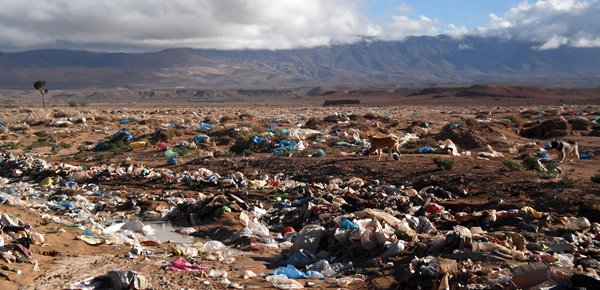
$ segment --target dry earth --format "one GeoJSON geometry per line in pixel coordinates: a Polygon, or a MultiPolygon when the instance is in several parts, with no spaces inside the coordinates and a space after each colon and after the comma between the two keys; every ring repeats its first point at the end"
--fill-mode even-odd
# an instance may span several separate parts
{"type": "MultiPolygon", "coordinates": [[[[426,106],[332,107],[306,106],[275,106],[259,108],[231,105],[193,107],[171,106],[131,108],[100,107],[64,108],[9,108],[1,110],[0,122],[9,129],[1,135],[3,147],[15,155],[36,154],[48,162],[90,166],[106,164],[134,164],[153,169],[169,169],[176,173],[207,168],[224,176],[241,171],[249,181],[282,173],[286,178],[310,184],[326,184],[335,177],[345,181],[355,177],[387,186],[411,186],[418,190],[427,186],[439,186],[452,193],[455,197],[435,201],[451,213],[519,209],[528,205],[547,215],[586,217],[591,222],[600,222],[600,185],[590,180],[600,169],[600,141],[598,125],[590,123],[588,131],[576,130],[571,126],[559,137],[542,136],[530,139],[518,134],[527,122],[557,118],[583,117],[589,121],[600,116],[600,108],[595,105],[544,106],[545,114],[540,116],[538,106],[437,106],[437,99],[426,106]],[[307,150],[289,157],[266,152],[247,155],[229,153],[239,135],[233,128],[248,127],[250,136],[264,133],[275,119],[274,129],[291,129],[298,125],[323,131],[330,137],[335,130],[339,136],[309,141],[307,150]],[[534,152],[546,142],[557,138],[577,140],[581,152],[594,152],[595,158],[562,163],[563,174],[550,179],[533,170],[510,171],[502,160],[521,162],[520,155],[534,152]],[[374,156],[360,156],[361,147],[346,147],[335,142],[352,139],[352,132],[358,132],[362,139],[371,134],[393,133],[401,136],[410,131],[420,133],[420,139],[403,147],[400,160],[379,160],[374,156]],[[163,150],[158,150],[152,142],[157,128],[165,129],[169,143],[192,142],[195,134],[199,133],[198,124],[203,120],[217,126],[208,134],[213,142],[181,151],[177,165],[167,165],[163,150]],[[99,142],[109,140],[116,129],[128,129],[138,141],[147,141],[149,145],[141,149],[114,148],[102,151],[86,150],[85,145],[93,147],[99,142]],[[437,147],[437,140],[452,139],[462,151],[471,151],[471,156],[450,156],[444,152],[421,154],[417,150],[423,146],[437,147]],[[431,159],[436,157],[444,157],[455,162],[452,170],[439,170],[431,159]],[[476,154],[487,151],[485,144],[504,154],[504,158],[479,159],[476,154]],[[538,142],[537,146],[515,154],[508,152],[516,143],[538,142]],[[325,157],[308,157],[318,149],[326,151],[325,157]],[[65,120],[72,124],[53,124],[51,120],[65,120]],[[425,130],[420,124],[426,120],[432,128],[425,130]],[[204,158],[206,152],[214,152],[214,157],[204,158]],[[448,128],[453,123],[460,124],[455,130],[448,128]]],[[[111,269],[134,270],[146,277],[152,289],[173,289],[178,288],[215,289],[226,288],[219,278],[207,277],[206,273],[166,271],[163,267],[173,259],[169,242],[150,248],[153,254],[128,257],[130,246],[117,244],[92,246],[76,238],[82,234],[82,229],[42,220],[42,212],[22,206],[1,204],[0,212],[20,218],[34,230],[45,235],[45,244],[31,246],[32,255],[39,264],[39,271],[32,271],[32,265],[12,263],[8,266],[23,270],[22,274],[1,270],[8,278],[0,278],[0,289],[60,289],[87,278],[104,274],[111,269]]],[[[236,243],[230,237],[243,227],[238,220],[239,212],[234,207],[232,212],[202,221],[196,228],[199,242],[217,239],[237,250],[234,263],[228,264],[216,261],[199,261],[204,265],[227,272],[229,280],[249,288],[271,288],[273,284],[260,277],[242,280],[243,272],[270,273],[282,263],[281,250],[247,251],[244,244],[236,243]]],[[[144,179],[113,177],[88,181],[108,190],[118,191],[133,200],[146,196],[160,197],[154,201],[139,201],[169,206],[160,196],[175,193],[183,197],[196,197],[200,194],[234,192],[249,204],[261,204],[267,209],[279,202],[271,196],[280,192],[273,188],[234,190],[204,184],[169,183],[144,179]]],[[[419,282],[406,282],[402,266],[420,253],[416,245],[403,254],[385,261],[374,260],[378,252],[351,255],[357,273],[366,277],[366,281],[352,284],[345,288],[409,289],[419,282]]],[[[386,199],[344,194],[347,203],[354,209],[388,207],[386,199]]],[[[548,232],[529,233],[513,223],[482,225],[487,232],[502,231],[522,232],[531,242],[548,232]]],[[[451,230],[454,225],[475,226],[477,222],[459,222],[454,219],[427,214],[439,232],[451,230]]],[[[334,281],[308,279],[321,288],[340,288],[334,281]]],[[[486,279],[461,277],[451,280],[454,289],[458,282],[478,283],[486,279]]],[[[484,260],[479,262],[497,269],[502,263],[517,264],[515,260],[507,259],[503,262],[484,260]]],[[[297,231],[302,229],[305,221],[289,224],[297,231]]],[[[597,248],[587,254],[599,259],[597,248]]],[[[318,196],[330,199],[332,194],[319,192],[318,196]]],[[[313,215],[310,220],[324,219],[323,215],[313,215]]],[[[39,175],[33,181],[40,182],[45,176],[39,175]]],[[[47,177],[61,174],[46,173],[47,177]]],[[[550,152],[555,160],[557,152],[550,152]]],[[[297,194],[293,199],[305,197],[297,194]]]]}

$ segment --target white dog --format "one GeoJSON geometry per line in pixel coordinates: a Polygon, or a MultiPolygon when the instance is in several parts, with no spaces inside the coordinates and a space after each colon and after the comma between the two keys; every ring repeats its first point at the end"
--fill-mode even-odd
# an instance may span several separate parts
{"type": "Polygon", "coordinates": [[[576,142],[572,141],[552,141],[550,144],[550,148],[553,148],[558,150],[562,153],[562,157],[560,161],[562,163],[568,154],[569,155],[577,159],[581,159],[578,150],[578,146],[576,142]]]}

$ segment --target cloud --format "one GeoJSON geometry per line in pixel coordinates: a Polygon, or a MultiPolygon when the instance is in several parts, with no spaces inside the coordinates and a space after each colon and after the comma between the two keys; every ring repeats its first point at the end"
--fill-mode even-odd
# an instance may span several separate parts
{"type": "Polygon", "coordinates": [[[150,51],[173,47],[211,48],[218,49],[282,49],[320,46],[335,43],[348,43],[371,37],[386,40],[401,40],[409,36],[446,34],[458,38],[467,35],[478,35],[502,37],[536,42],[536,49],[554,49],[562,46],[589,47],[600,47],[600,0],[546,0],[524,1],[503,14],[491,14],[489,24],[473,30],[461,25],[456,25],[425,15],[416,15],[412,7],[403,2],[385,8],[383,15],[368,17],[367,12],[374,1],[367,0],[119,0],[74,1],[70,0],[34,0],[26,1],[0,0],[0,51],[10,51],[40,48],[63,48],[114,51],[150,51]]]}
{"type": "Polygon", "coordinates": [[[376,35],[381,33],[380,28],[360,13],[365,0],[293,0],[281,1],[259,0],[126,0],[117,1],[109,0],[87,1],[57,0],[17,1],[0,0],[0,50],[28,49],[39,47],[57,47],[65,44],[91,48],[101,45],[105,47],[154,48],[177,47],[215,48],[224,49],[257,48],[277,49],[328,45],[331,41],[348,42],[356,40],[358,35],[376,35]]]}
{"type": "Polygon", "coordinates": [[[539,0],[522,2],[502,15],[490,14],[490,25],[476,29],[474,34],[507,38],[513,38],[519,40],[536,42],[540,44],[537,49],[541,50],[558,48],[565,45],[577,47],[600,47],[600,16],[600,2],[596,0],[539,0]]]}
{"type": "Polygon", "coordinates": [[[567,38],[563,36],[554,36],[549,39],[543,44],[536,49],[541,50],[555,49],[567,44],[569,42],[568,38],[567,38]]]}

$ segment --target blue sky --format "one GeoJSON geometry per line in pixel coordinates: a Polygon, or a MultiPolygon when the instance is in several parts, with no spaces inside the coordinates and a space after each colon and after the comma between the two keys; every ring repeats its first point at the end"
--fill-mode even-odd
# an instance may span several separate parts
{"type": "Polygon", "coordinates": [[[15,51],[44,48],[83,49],[97,51],[153,51],[175,47],[223,49],[279,49],[302,48],[353,42],[368,36],[382,40],[401,41],[411,36],[434,36],[443,34],[458,38],[466,36],[495,37],[531,42],[540,49],[554,49],[562,46],[583,47],[600,47],[600,0],[76,0],[30,0],[26,1],[0,0],[0,51],[15,51]]]}
{"type": "Polygon", "coordinates": [[[445,23],[451,23],[458,26],[463,25],[470,29],[484,26],[489,23],[490,19],[489,14],[492,13],[499,15],[506,13],[509,9],[522,1],[508,0],[410,0],[406,1],[396,0],[368,0],[368,4],[370,9],[370,17],[376,19],[379,17],[391,14],[406,12],[405,9],[409,11],[409,16],[418,16],[422,15],[431,18],[439,19],[445,23]]]}

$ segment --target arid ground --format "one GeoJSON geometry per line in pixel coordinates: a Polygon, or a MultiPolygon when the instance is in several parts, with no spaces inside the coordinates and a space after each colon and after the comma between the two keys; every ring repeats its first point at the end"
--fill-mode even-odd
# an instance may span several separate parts
{"type": "MultiPolygon", "coordinates": [[[[19,107],[1,109],[3,163],[0,212],[23,220],[25,229],[5,228],[2,235],[6,247],[18,243],[16,235],[35,232],[44,235],[44,241],[30,243],[31,256],[21,263],[3,254],[0,289],[60,289],[115,269],[138,271],[153,289],[273,288],[273,283],[265,278],[284,262],[298,242],[289,234],[283,235],[284,228],[293,228],[298,234],[308,223],[325,227],[316,255],[331,262],[354,265],[326,279],[295,279],[305,287],[363,289],[436,289],[446,279],[452,289],[510,288],[511,276],[501,281],[514,266],[543,261],[553,272],[554,284],[572,284],[574,272],[599,273],[600,184],[591,180],[600,173],[600,96],[589,92],[577,103],[565,95],[548,101],[538,94],[525,100],[519,94],[504,98],[497,96],[446,96],[444,92],[421,91],[411,105],[383,97],[377,105],[326,107],[318,105],[286,104],[251,106],[245,104],[105,106],[31,108],[19,107]],[[137,245],[137,253],[130,253],[135,245],[105,236],[101,229],[123,220],[148,222],[159,219],[169,222],[175,229],[184,227],[194,245],[179,246],[178,235],[157,245],[137,245]],[[589,159],[559,161],[559,151],[548,149],[549,157],[542,160],[549,169],[558,163],[563,173],[527,169],[528,156],[546,156],[539,152],[549,140],[576,140],[581,154],[592,154],[589,159]],[[209,240],[219,240],[230,249],[226,256],[203,254],[188,259],[211,269],[202,271],[176,271],[164,269],[181,253],[173,248],[199,248],[209,240]],[[412,132],[420,137],[403,145],[397,160],[364,155],[368,135],[394,134],[400,137],[412,132]],[[373,219],[379,226],[373,233],[343,243],[333,237],[343,214],[350,220],[373,219]],[[401,221],[411,216],[432,222],[428,231],[412,226],[402,232],[388,219],[358,216],[369,209],[380,210],[401,221]],[[244,226],[239,215],[256,214],[256,207],[266,212],[258,221],[269,229],[268,238],[254,235],[238,237],[244,226]],[[438,267],[434,274],[425,270],[425,256],[457,262],[454,271],[438,267]],[[80,239],[87,228],[99,237],[100,245],[91,245],[80,239]],[[591,223],[579,229],[565,229],[570,220],[584,217],[591,223]],[[438,143],[449,138],[458,148],[459,156],[453,156],[438,143]],[[390,256],[380,256],[394,243],[402,242],[403,250],[390,256]],[[500,251],[477,250],[475,245],[490,244],[503,245],[500,251]],[[432,160],[438,157],[453,163],[450,169],[442,170],[432,160]],[[563,255],[571,259],[571,266],[558,265],[563,255]],[[165,149],[177,154],[176,161],[165,158],[165,149]],[[455,226],[471,229],[469,240],[455,226]],[[555,245],[569,244],[568,250],[549,250],[555,245]],[[246,279],[242,278],[248,269],[259,276],[246,279]],[[130,132],[131,139],[114,131],[130,132]],[[200,129],[201,122],[213,127],[200,129]],[[299,140],[305,150],[297,150],[299,140]]],[[[142,236],[137,243],[150,239],[142,236]]]]}

